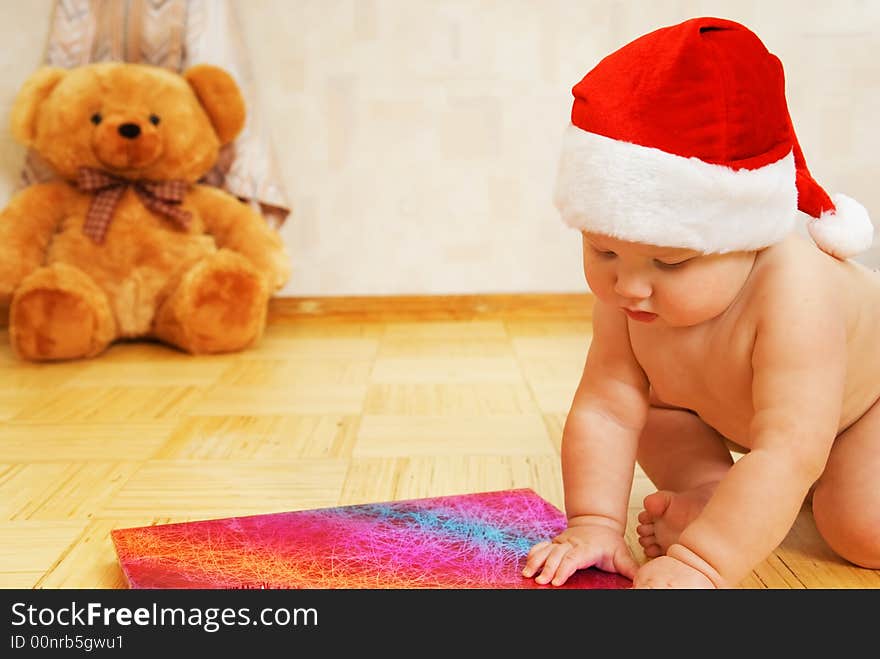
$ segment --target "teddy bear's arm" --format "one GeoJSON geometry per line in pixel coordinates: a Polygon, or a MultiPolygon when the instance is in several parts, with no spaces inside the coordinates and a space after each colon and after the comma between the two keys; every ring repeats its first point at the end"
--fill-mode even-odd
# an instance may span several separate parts
{"type": "Polygon", "coordinates": [[[47,247],[64,215],[73,191],[65,182],[57,181],[29,186],[17,193],[0,213],[0,309],[8,308],[14,291],[24,278],[43,264],[47,247]]]}
{"type": "Polygon", "coordinates": [[[206,232],[213,236],[217,245],[242,254],[252,262],[259,270],[265,274],[272,290],[280,289],[287,281],[290,275],[290,261],[283,243],[277,232],[270,228],[264,219],[244,203],[225,191],[207,185],[195,185],[188,198],[196,207],[206,227],[206,232]]]}

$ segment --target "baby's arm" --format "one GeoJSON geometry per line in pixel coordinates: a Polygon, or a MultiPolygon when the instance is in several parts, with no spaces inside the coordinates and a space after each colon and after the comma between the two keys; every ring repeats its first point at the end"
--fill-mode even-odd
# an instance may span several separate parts
{"type": "Polygon", "coordinates": [[[700,515],[682,533],[677,544],[671,546],[666,554],[699,569],[717,585],[735,586],[780,544],[791,527],[809,489],[821,474],[838,430],[846,372],[846,331],[843,312],[835,306],[839,297],[817,277],[808,276],[795,284],[789,279],[785,290],[768,291],[764,298],[752,356],[754,413],[750,429],[752,450],[733,465],[700,515]]]}
{"type": "Polygon", "coordinates": [[[624,540],[628,506],[639,436],[647,418],[649,385],[631,350],[626,320],[622,313],[597,301],[594,311],[593,336],[585,367],[564,427],[562,446],[562,467],[568,528],[551,542],[539,543],[530,552],[524,572],[525,576],[535,576],[538,583],[562,584],[576,570],[595,565],[605,570],[618,572],[632,578],[638,568],[624,540]]]}

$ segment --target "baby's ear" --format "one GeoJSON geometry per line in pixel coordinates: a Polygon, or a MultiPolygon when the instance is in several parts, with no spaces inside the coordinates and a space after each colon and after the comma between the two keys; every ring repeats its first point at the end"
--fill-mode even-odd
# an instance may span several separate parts
{"type": "Polygon", "coordinates": [[[229,73],[218,67],[205,64],[200,64],[187,69],[183,75],[195,92],[202,106],[208,115],[222,145],[232,141],[244,127],[245,117],[245,104],[238,85],[229,73]]]}
{"type": "Polygon", "coordinates": [[[31,146],[36,136],[36,121],[40,104],[50,95],[52,91],[67,73],[65,69],[54,67],[41,67],[27,79],[19,91],[14,101],[10,115],[11,132],[18,141],[27,146],[31,146]]]}

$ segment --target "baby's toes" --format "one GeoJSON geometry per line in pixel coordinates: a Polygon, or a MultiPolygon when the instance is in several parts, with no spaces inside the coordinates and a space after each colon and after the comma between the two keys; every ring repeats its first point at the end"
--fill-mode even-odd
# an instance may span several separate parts
{"type": "Polygon", "coordinates": [[[646,546],[643,545],[645,555],[649,558],[656,558],[663,555],[664,553],[659,544],[654,543],[646,546]]]}
{"type": "Polygon", "coordinates": [[[653,537],[655,534],[655,528],[653,523],[647,523],[638,525],[636,529],[637,533],[640,537],[653,537]]]}
{"type": "Polygon", "coordinates": [[[643,547],[645,555],[649,558],[654,558],[663,554],[656,538],[653,534],[653,528],[650,534],[646,533],[642,533],[641,526],[637,530],[641,536],[638,539],[639,544],[643,547]]]}

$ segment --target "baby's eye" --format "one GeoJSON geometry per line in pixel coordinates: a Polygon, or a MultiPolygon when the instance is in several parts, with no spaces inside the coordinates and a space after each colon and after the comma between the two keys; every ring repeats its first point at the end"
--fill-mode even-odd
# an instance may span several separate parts
{"type": "Polygon", "coordinates": [[[676,262],[667,262],[657,259],[653,260],[656,266],[662,269],[675,269],[679,268],[683,266],[692,260],[691,258],[676,262]]]}
{"type": "Polygon", "coordinates": [[[615,252],[608,250],[602,250],[593,246],[593,251],[598,255],[605,258],[611,258],[617,255],[615,252]]]}

